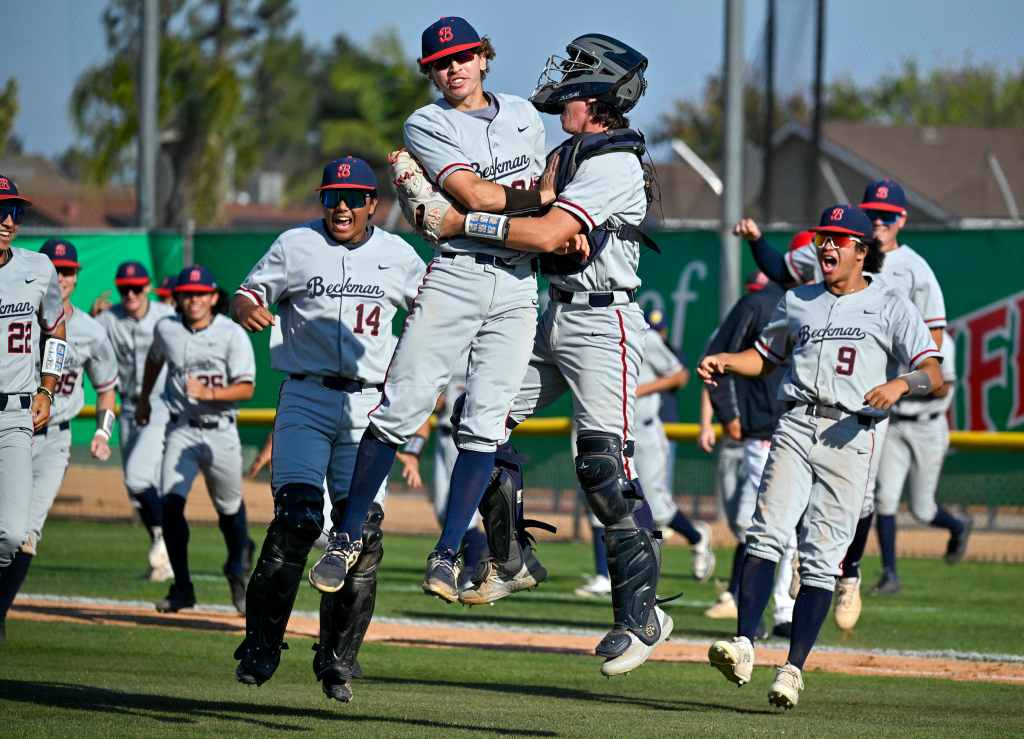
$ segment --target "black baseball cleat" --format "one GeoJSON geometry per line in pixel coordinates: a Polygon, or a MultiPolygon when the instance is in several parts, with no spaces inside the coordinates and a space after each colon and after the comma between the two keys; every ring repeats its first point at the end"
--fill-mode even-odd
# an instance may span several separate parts
{"type": "Polygon", "coordinates": [[[952,565],[961,561],[964,557],[966,553],[969,538],[972,532],[974,523],[972,518],[962,519],[963,526],[959,533],[951,534],[944,558],[946,563],[952,565]]]}
{"type": "Polygon", "coordinates": [[[224,572],[229,586],[231,601],[239,615],[246,616],[246,590],[248,579],[247,575],[224,572]]]}
{"type": "Polygon", "coordinates": [[[352,700],[353,694],[351,687],[351,681],[346,680],[338,682],[330,680],[325,680],[321,683],[324,694],[329,698],[344,703],[348,703],[352,700]]]}
{"type": "Polygon", "coordinates": [[[195,607],[196,603],[194,588],[191,584],[180,588],[176,583],[172,583],[167,596],[156,603],[155,606],[157,611],[163,613],[172,613],[183,609],[195,607]]]}
{"type": "Polygon", "coordinates": [[[901,592],[902,588],[900,579],[896,573],[889,570],[886,570],[877,584],[872,590],[872,594],[892,595],[901,592]]]}
{"type": "Polygon", "coordinates": [[[249,648],[247,638],[236,649],[233,658],[240,661],[235,671],[235,676],[238,682],[243,684],[257,687],[268,681],[274,674],[280,662],[282,650],[288,650],[288,643],[281,643],[280,647],[272,649],[249,648]]]}
{"type": "Polygon", "coordinates": [[[791,638],[792,626],[792,622],[783,622],[774,625],[772,632],[773,636],[787,640],[791,638]]]}
{"type": "Polygon", "coordinates": [[[427,594],[436,596],[448,602],[458,602],[459,598],[458,582],[461,570],[456,553],[449,549],[431,551],[427,559],[427,567],[422,586],[423,591],[427,594]]]}
{"type": "Polygon", "coordinates": [[[256,544],[254,540],[249,539],[243,555],[242,566],[243,572],[248,576],[252,571],[255,560],[255,556],[256,544]]]}

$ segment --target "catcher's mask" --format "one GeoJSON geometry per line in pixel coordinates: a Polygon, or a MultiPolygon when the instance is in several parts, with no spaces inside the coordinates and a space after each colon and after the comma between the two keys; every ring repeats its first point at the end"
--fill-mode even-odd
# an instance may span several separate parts
{"type": "Polygon", "coordinates": [[[580,36],[567,45],[567,57],[552,55],[548,60],[530,100],[539,111],[558,115],[567,101],[579,98],[594,98],[612,105],[622,113],[626,113],[634,107],[648,86],[643,75],[649,61],[644,55],[614,38],[601,34],[594,33],[580,36]]]}

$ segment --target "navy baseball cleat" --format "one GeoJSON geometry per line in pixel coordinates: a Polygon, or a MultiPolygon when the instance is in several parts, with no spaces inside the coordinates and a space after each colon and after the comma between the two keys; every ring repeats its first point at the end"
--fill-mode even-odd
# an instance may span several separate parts
{"type": "Polygon", "coordinates": [[[951,565],[960,562],[964,557],[966,553],[969,538],[972,532],[974,524],[973,519],[968,518],[962,521],[963,525],[962,529],[957,533],[952,534],[948,542],[946,552],[944,558],[946,563],[951,565]]]}
{"type": "Polygon", "coordinates": [[[348,571],[357,562],[362,550],[362,539],[352,542],[347,534],[332,531],[324,553],[309,572],[308,578],[311,585],[318,590],[325,593],[334,593],[341,589],[344,584],[348,571]]]}
{"type": "Polygon", "coordinates": [[[195,596],[194,587],[190,584],[186,586],[179,587],[176,583],[172,583],[167,596],[159,601],[155,605],[157,611],[163,613],[172,613],[184,609],[194,607],[197,603],[195,596]]]}
{"type": "Polygon", "coordinates": [[[448,602],[456,603],[459,599],[458,579],[461,569],[455,552],[449,549],[432,551],[427,560],[427,568],[422,588],[426,594],[436,596],[448,602]]]}
{"type": "Polygon", "coordinates": [[[324,694],[329,698],[344,703],[348,703],[352,700],[353,694],[351,687],[351,682],[347,680],[338,682],[325,680],[321,683],[324,694]]]}

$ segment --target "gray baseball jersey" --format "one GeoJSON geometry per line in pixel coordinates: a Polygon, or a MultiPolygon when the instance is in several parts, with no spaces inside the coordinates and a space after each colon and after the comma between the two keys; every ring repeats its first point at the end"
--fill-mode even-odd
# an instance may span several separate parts
{"type": "Polygon", "coordinates": [[[36,334],[40,327],[46,332],[52,331],[64,318],[63,304],[56,271],[48,256],[12,246],[10,259],[0,270],[0,393],[34,393],[39,384],[38,364],[41,344],[36,334]]]}
{"type": "MultiPolygon", "coordinates": [[[[924,397],[904,397],[893,410],[895,414],[920,416],[938,413],[945,415],[952,403],[954,393],[951,391],[943,397],[930,396],[924,397]]],[[[942,360],[941,370],[944,383],[955,383],[957,379],[956,368],[956,353],[955,340],[944,330],[942,345],[939,350],[942,360]]]]}
{"type": "MultiPolygon", "coordinates": [[[[480,177],[508,187],[529,189],[544,171],[546,157],[544,127],[539,115],[531,103],[517,96],[487,93],[497,108],[497,115],[491,120],[454,109],[446,100],[440,99],[417,110],[406,121],[404,131],[405,147],[421,164],[427,177],[438,187],[443,189],[446,178],[458,170],[468,170],[480,177]]],[[[482,252],[499,256],[513,262],[531,260],[530,254],[460,237],[439,242],[440,250],[455,252],[482,252]]]]}
{"type": "Polygon", "coordinates": [[[167,363],[167,376],[164,394],[171,414],[206,419],[237,415],[237,406],[235,402],[199,401],[189,398],[186,392],[186,381],[189,376],[197,377],[206,386],[222,387],[241,382],[255,382],[255,360],[252,346],[244,330],[225,316],[217,314],[206,328],[194,331],[186,327],[179,316],[168,317],[158,322],[154,330],[150,354],[151,358],[167,363]]]}
{"type": "Polygon", "coordinates": [[[898,291],[881,280],[873,280],[866,288],[850,295],[835,296],[821,283],[797,287],[787,292],[756,343],[757,351],[774,364],[789,363],[779,391],[780,398],[801,403],[815,403],[838,406],[848,411],[883,417],[886,413],[865,405],[864,396],[869,390],[894,378],[899,367],[917,368],[924,359],[940,355],[917,309],[898,291]]]}
{"type": "MultiPolygon", "coordinates": [[[[97,319],[106,331],[113,346],[118,366],[118,385],[122,406],[130,410],[134,408],[135,400],[141,391],[146,358],[153,340],[154,326],[163,318],[176,315],[172,307],[150,299],[147,312],[140,320],[129,316],[121,303],[98,315],[97,319]]],[[[163,373],[155,385],[150,401],[152,406],[157,406],[166,378],[163,373]]]]}
{"type": "Polygon", "coordinates": [[[238,293],[263,306],[277,305],[283,341],[271,347],[271,365],[284,373],[340,376],[372,384],[382,383],[396,342],[390,326],[398,309],[410,309],[425,270],[425,264],[406,241],[379,228],[374,228],[368,240],[354,247],[335,242],[325,231],[321,218],[282,233],[241,284],[238,293]]]}
{"type": "MultiPolygon", "coordinates": [[[[659,333],[652,329],[648,329],[643,336],[644,361],[640,368],[638,380],[638,385],[642,385],[663,377],[675,374],[683,369],[683,365],[665,342],[659,333]]],[[[643,424],[649,419],[659,417],[661,401],[661,392],[638,397],[636,403],[636,412],[638,421],[643,424]]]]}
{"type": "MultiPolygon", "coordinates": [[[[886,253],[881,273],[890,284],[911,301],[922,315],[929,329],[942,328],[946,326],[945,306],[942,291],[932,269],[924,258],[908,246],[903,245],[886,253]]],[[[786,264],[792,276],[799,282],[821,282],[823,278],[818,261],[816,248],[811,244],[786,253],[786,264]]]]}
{"type": "Polygon", "coordinates": [[[87,373],[96,392],[101,393],[116,387],[118,378],[118,367],[112,346],[103,327],[94,319],[80,309],[73,309],[66,321],[69,350],[65,359],[63,371],[55,391],[55,399],[49,422],[52,425],[71,420],[77,416],[84,406],[83,376],[87,373]]]}
{"type": "MultiPolygon", "coordinates": [[[[637,156],[628,152],[613,152],[588,158],[580,165],[573,178],[558,195],[554,205],[572,214],[582,224],[584,233],[588,233],[606,222],[612,227],[624,224],[639,226],[645,218],[647,210],[643,171],[637,156]]],[[[569,291],[605,291],[635,289],[641,285],[638,274],[640,243],[622,239],[616,234],[611,234],[604,248],[582,272],[572,275],[549,275],[552,284],[569,291]]]]}

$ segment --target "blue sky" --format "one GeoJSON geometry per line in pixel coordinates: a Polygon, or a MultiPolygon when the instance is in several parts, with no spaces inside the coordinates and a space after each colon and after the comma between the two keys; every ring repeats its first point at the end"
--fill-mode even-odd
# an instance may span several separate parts
{"type": "MultiPolygon", "coordinates": [[[[378,31],[396,28],[411,58],[418,55],[421,29],[442,15],[462,15],[493,40],[499,54],[487,84],[493,89],[528,96],[548,55],[561,52],[572,37],[590,31],[610,33],[641,50],[650,58],[648,94],[633,113],[633,124],[649,129],[676,98],[699,96],[706,77],[720,69],[723,50],[723,3],[717,0],[597,0],[586,4],[553,0],[516,0],[500,2],[418,0],[414,2],[333,0],[296,0],[299,14],[295,24],[312,41],[325,45],[339,31],[366,45],[378,31]]],[[[1019,34],[1024,24],[1024,4],[1018,0],[976,0],[970,4],[940,0],[832,0],[828,3],[826,77],[850,77],[866,83],[898,68],[906,58],[915,58],[925,68],[971,60],[1017,69],[1024,60],[1019,34]]],[[[76,139],[68,114],[68,97],[78,75],[87,67],[102,61],[106,50],[99,18],[107,0],[41,0],[5,6],[0,41],[6,57],[0,79],[15,75],[21,86],[21,108],[15,128],[29,152],[51,155],[60,152],[76,139]]],[[[779,47],[779,78],[793,86],[808,83],[813,35],[804,8],[813,8],[812,0],[777,0],[791,32],[787,48],[779,47]]],[[[746,0],[744,53],[751,66],[757,66],[757,48],[763,29],[766,0],[746,0]]],[[[553,119],[548,128],[558,129],[553,119]]]]}

